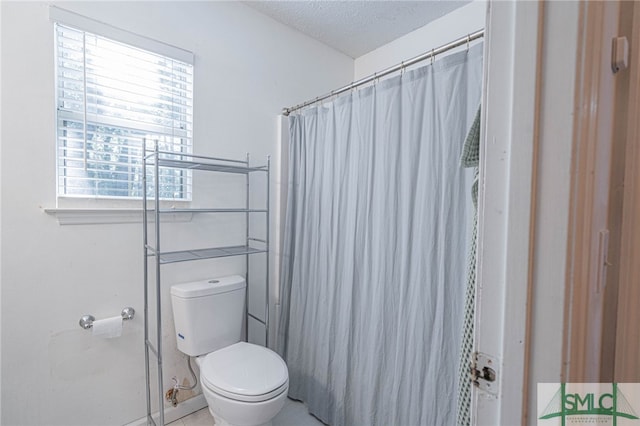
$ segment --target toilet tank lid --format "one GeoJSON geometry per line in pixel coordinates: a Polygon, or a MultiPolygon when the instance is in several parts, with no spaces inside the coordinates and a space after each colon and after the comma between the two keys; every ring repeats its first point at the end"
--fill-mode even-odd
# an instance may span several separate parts
{"type": "Polygon", "coordinates": [[[171,295],[182,298],[191,298],[207,296],[217,294],[224,293],[245,288],[245,279],[238,275],[210,279],[192,282],[173,285],[171,288],[171,295]]]}

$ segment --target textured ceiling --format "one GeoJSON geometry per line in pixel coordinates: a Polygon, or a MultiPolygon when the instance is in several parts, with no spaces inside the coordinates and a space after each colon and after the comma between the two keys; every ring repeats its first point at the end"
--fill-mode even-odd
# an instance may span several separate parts
{"type": "Polygon", "coordinates": [[[244,3],[284,24],[304,33],[354,58],[361,56],[422,26],[470,2],[466,1],[437,0],[421,1],[349,1],[303,0],[301,1],[244,1],[244,3]]]}

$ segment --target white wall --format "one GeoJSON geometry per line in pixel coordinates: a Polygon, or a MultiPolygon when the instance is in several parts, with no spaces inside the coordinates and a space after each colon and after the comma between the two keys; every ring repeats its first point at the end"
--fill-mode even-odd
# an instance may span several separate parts
{"type": "MultiPolygon", "coordinates": [[[[71,425],[124,424],[145,415],[142,319],[142,235],[139,223],[123,224],[60,226],[55,217],[42,212],[42,208],[55,207],[54,66],[52,24],[49,20],[47,2],[2,2],[1,54],[2,64],[2,143],[1,174],[2,232],[2,360],[2,425],[71,425]],[[126,323],[122,338],[107,340],[96,339],[78,326],[79,317],[86,313],[101,318],[117,315],[124,306],[132,306],[138,311],[135,320],[126,323]]],[[[353,77],[353,60],[236,2],[61,2],[56,5],[124,29],[193,51],[196,57],[194,99],[194,148],[197,153],[240,158],[248,151],[256,161],[263,162],[266,155],[276,153],[276,116],[282,107],[292,105],[342,85],[353,77]]],[[[243,260],[212,260],[166,267],[167,278],[164,282],[165,389],[173,375],[187,377],[183,356],[175,350],[167,286],[172,283],[244,271],[243,260]]],[[[178,240],[184,246],[209,244],[200,236],[209,234],[214,243],[233,240],[239,229],[241,238],[245,228],[232,219],[221,218],[222,225],[213,227],[199,217],[191,222],[170,224],[164,240],[178,240]]],[[[203,205],[209,183],[195,183],[194,203],[203,205]]],[[[219,193],[224,200],[237,201],[243,187],[231,180],[233,191],[219,193]]]]}
{"type": "MultiPolygon", "coordinates": [[[[482,0],[474,0],[474,1],[416,30],[356,59],[355,62],[354,81],[400,63],[405,60],[418,56],[428,50],[448,43],[485,27],[486,11],[486,2],[482,0]]],[[[453,50],[448,53],[457,51],[453,50]]]]}

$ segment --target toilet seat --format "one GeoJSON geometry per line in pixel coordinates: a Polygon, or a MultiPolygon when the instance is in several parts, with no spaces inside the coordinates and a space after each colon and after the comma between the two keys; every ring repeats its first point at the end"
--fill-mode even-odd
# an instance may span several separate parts
{"type": "Polygon", "coordinates": [[[287,382],[281,386],[274,390],[268,393],[259,395],[252,396],[240,394],[229,392],[205,382],[204,384],[206,388],[215,393],[221,396],[231,399],[235,401],[244,402],[260,402],[267,401],[276,397],[282,393],[288,391],[288,379],[287,382]]]}
{"type": "Polygon", "coordinates": [[[268,348],[244,342],[240,342],[209,354],[204,359],[201,364],[201,378],[202,384],[212,391],[220,395],[237,401],[258,402],[272,399],[288,389],[288,371],[285,363],[277,354],[268,348]]]}

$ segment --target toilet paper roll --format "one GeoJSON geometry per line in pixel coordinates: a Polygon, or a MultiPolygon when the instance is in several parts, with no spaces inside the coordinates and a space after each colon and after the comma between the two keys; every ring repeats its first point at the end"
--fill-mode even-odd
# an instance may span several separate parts
{"type": "Polygon", "coordinates": [[[97,337],[106,338],[112,338],[121,336],[122,332],[122,321],[123,321],[121,316],[115,316],[117,317],[105,318],[107,319],[96,320],[93,322],[92,331],[93,336],[97,337]]]}

